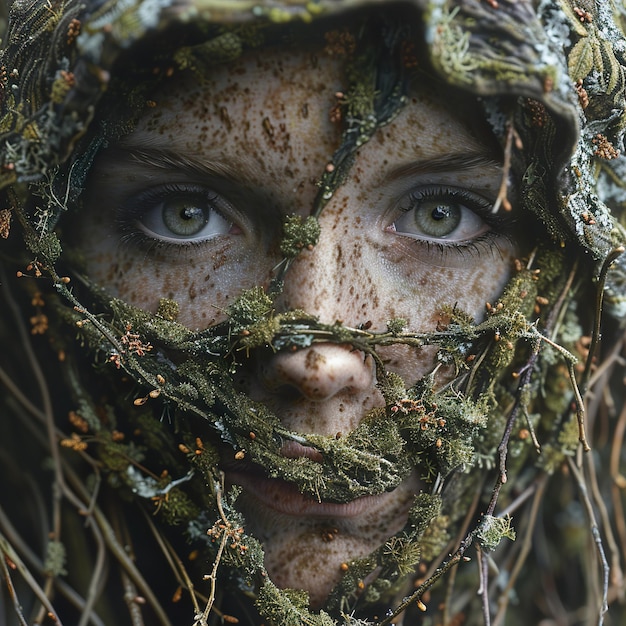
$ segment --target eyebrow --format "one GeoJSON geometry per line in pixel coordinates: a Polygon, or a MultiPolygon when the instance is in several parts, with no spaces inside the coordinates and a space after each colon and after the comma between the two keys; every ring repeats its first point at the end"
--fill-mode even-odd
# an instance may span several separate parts
{"type": "MultiPolygon", "coordinates": [[[[188,154],[184,154],[161,148],[147,149],[121,145],[108,149],[102,154],[105,159],[117,161],[123,159],[155,169],[172,170],[170,169],[182,170],[197,176],[204,176],[208,174],[234,181],[239,181],[241,177],[241,171],[222,160],[215,160],[209,159],[204,156],[200,159],[188,154]]],[[[256,169],[255,164],[248,162],[248,166],[256,169]]]]}
{"type": "Polygon", "coordinates": [[[388,179],[392,181],[406,176],[429,173],[458,172],[468,171],[489,168],[502,168],[503,163],[495,158],[492,152],[482,152],[476,152],[454,153],[438,156],[427,160],[410,163],[401,166],[395,169],[389,174],[388,179]]]}
{"type": "MultiPolygon", "coordinates": [[[[211,175],[240,185],[242,173],[240,168],[221,160],[213,160],[206,157],[198,158],[191,154],[183,154],[159,147],[155,148],[128,146],[122,144],[106,150],[104,158],[118,160],[125,158],[151,168],[167,170],[182,170],[191,175],[204,177],[211,175]]],[[[467,151],[469,152],[445,154],[422,161],[413,162],[397,167],[387,176],[387,180],[392,181],[408,176],[453,172],[460,172],[484,169],[502,168],[502,162],[494,157],[493,152],[483,151],[467,151]]],[[[258,169],[258,164],[243,157],[242,162],[251,172],[258,169]]]]}

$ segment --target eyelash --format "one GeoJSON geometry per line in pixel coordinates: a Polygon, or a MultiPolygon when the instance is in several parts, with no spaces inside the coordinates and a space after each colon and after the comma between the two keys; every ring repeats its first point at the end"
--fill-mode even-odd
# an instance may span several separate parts
{"type": "Polygon", "coordinates": [[[413,202],[437,198],[453,200],[462,203],[470,210],[480,217],[491,229],[471,241],[451,241],[447,243],[443,240],[436,241],[423,238],[413,238],[410,244],[426,248],[429,254],[436,252],[441,262],[448,255],[453,253],[463,257],[467,254],[476,254],[479,258],[482,252],[492,252],[500,249],[498,244],[503,238],[509,243],[513,242],[513,229],[518,220],[513,215],[506,213],[498,213],[494,214],[491,209],[494,203],[484,197],[462,188],[445,185],[432,184],[423,186],[413,191],[408,194],[409,207],[397,206],[399,211],[407,213],[414,209],[413,202]]]}
{"type": "MultiPolygon", "coordinates": [[[[492,252],[501,249],[499,245],[503,238],[510,243],[513,239],[513,228],[517,220],[509,214],[492,214],[491,209],[492,203],[484,197],[467,190],[451,186],[434,184],[420,187],[407,195],[408,206],[397,206],[400,212],[407,213],[414,209],[414,203],[434,198],[458,202],[483,219],[490,229],[473,240],[465,241],[439,241],[422,238],[412,238],[410,245],[424,248],[430,256],[437,256],[436,262],[443,262],[447,256],[452,254],[462,257],[492,252]]],[[[121,246],[140,247],[147,253],[166,252],[170,254],[174,251],[180,255],[205,245],[207,240],[173,242],[151,237],[137,226],[137,221],[152,207],[170,194],[196,194],[207,197],[212,193],[202,186],[176,183],[166,183],[161,186],[145,190],[125,201],[116,210],[117,227],[121,235],[120,242],[121,246]]],[[[224,218],[228,219],[217,209],[213,209],[224,218]]]]}
{"type": "MultiPolygon", "coordinates": [[[[118,230],[121,234],[120,241],[121,245],[130,247],[134,246],[141,247],[148,253],[163,251],[171,252],[175,250],[179,255],[204,245],[207,240],[181,240],[177,243],[152,237],[137,226],[136,222],[157,203],[164,200],[169,194],[194,194],[207,197],[212,193],[216,194],[211,199],[219,198],[218,194],[198,185],[194,185],[174,183],[166,183],[158,187],[146,189],[126,200],[116,210],[116,221],[118,230]]],[[[228,219],[215,207],[216,212],[225,219],[228,219]]]]}

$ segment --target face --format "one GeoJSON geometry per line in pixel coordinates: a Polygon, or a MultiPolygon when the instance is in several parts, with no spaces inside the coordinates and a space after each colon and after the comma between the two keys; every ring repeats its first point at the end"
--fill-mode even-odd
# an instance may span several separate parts
{"type": "MultiPolygon", "coordinates": [[[[180,73],[162,85],[134,131],[105,150],[94,165],[85,199],[85,215],[78,239],[89,275],[113,294],[145,310],[156,311],[160,297],[175,299],[180,305],[179,321],[192,328],[204,328],[224,320],[224,311],[243,289],[268,285],[281,258],[279,246],[284,215],[309,215],[318,189],[316,184],[340,142],[340,127],[329,115],[345,85],[343,62],[319,49],[264,52],[216,69],[199,81],[196,75],[180,73]]],[[[455,305],[480,319],[486,303],[497,297],[509,276],[516,249],[509,221],[490,213],[503,177],[500,157],[474,103],[420,78],[414,79],[407,107],[360,149],[349,176],[320,215],[321,237],[314,249],[304,249],[289,269],[277,307],[282,310],[301,308],[330,324],[337,320],[354,327],[367,323],[381,331],[391,318],[406,318],[410,331],[434,331],[443,307],[455,305]]],[[[229,471],[229,480],[244,487],[240,502],[251,530],[263,542],[269,574],[279,586],[307,589],[313,606],[319,606],[342,575],[342,564],[366,555],[403,527],[414,496],[423,488],[418,467],[395,491],[342,504],[319,502],[304,496],[286,482],[267,479],[252,471],[229,471]]],[[[383,405],[371,359],[345,345],[318,344],[296,352],[252,355],[239,374],[239,382],[253,399],[266,403],[291,430],[303,433],[344,434],[353,429],[370,409],[383,405]]],[[[390,348],[379,351],[389,370],[400,374],[409,386],[434,368],[433,349],[390,348]]],[[[285,458],[315,457],[319,453],[292,442],[281,449],[285,458]]],[[[441,368],[437,373],[440,384],[453,375],[441,368]]]]}

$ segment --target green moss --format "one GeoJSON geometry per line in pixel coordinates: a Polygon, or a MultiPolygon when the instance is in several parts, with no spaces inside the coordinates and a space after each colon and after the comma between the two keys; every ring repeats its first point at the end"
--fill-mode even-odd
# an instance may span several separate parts
{"type": "Polygon", "coordinates": [[[392,335],[397,336],[404,332],[407,327],[408,323],[406,319],[402,318],[395,318],[387,321],[387,329],[392,335]]]}
{"type": "Polygon", "coordinates": [[[186,493],[181,489],[175,487],[159,498],[157,506],[159,514],[168,525],[174,526],[186,523],[191,519],[197,517],[200,511],[198,507],[186,493]]]}
{"type": "Polygon", "coordinates": [[[386,372],[384,376],[376,383],[381,392],[385,400],[386,404],[391,405],[396,404],[406,397],[407,393],[404,380],[398,375],[392,372],[386,372]]]}
{"type": "Polygon", "coordinates": [[[180,69],[193,71],[203,78],[211,68],[217,64],[223,63],[237,59],[242,53],[243,49],[242,40],[235,32],[227,31],[207,41],[197,45],[179,48],[174,55],[174,60],[180,69]]]}
{"type": "Polygon", "coordinates": [[[449,531],[450,525],[450,517],[443,515],[435,516],[424,532],[420,544],[422,561],[429,562],[437,557],[450,540],[450,535],[449,531]]]}
{"type": "Polygon", "coordinates": [[[288,624],[296,626],[336,626],[335,621],[326,613],[322,611],[318,614],[309,613],[306,607],[307,599],[300,590],[279,590],[267,577],[261,586],[256,603],[260,612],[268,621],[271,626],[283,626],[288,624]]]}
{"type": "Polygon", "coordinates": [[[230,320],[230,324],[233,332],[238,332],[262,321],[273,311],[273,301],[265,292],[262,287],[255,287],[251,289],[243,291],[233,304],[230,305],[227,310],[230,320]]]}
{"type": "MultiPolygon", "coordinates": [[[[247,327],[239,340],[238,345],[242,348],[247,350],[255,348],[272,346],[273,338],[279,333],[281,326],[280,321],[277,317],[273,317],[261,321],[247,327]]],[[[295,342],[291,345],[296,345],[295,342]]]]}
{"type": "Polygon", "coordinates": [[[25,237],[27,245],[31,252],[39,257],[43,260],[44,264],[51,267],[59,258],[62,250],[60,242],[56,234],[52,232],[43,232],[38,234],[33,231],[26,233],[25,237]]]}
{"type": "Polygon", "coordinates": [[[283,255],[287,258],[294,258],[300,253],[302,249],[312,247],[316,245],[319,239],[320,233],[320,226],[316,217],[310,215],[305,218],[299,215],[286,215],[283,225],[283,236],[280,245],[280,249],[283,255]]]}
{"type": "Polygon", "coordinates": [[[485,515],[478,529],[477,538],[482,548],[488,551],[494,551],[503,538],[507,538],[514,542],[516,535],[514,529],[512,528],[510,516],[500,517],[496,517],[489,515],[485,515]]]}
{"type": "Polygon", "coordinates": [[[178,302],[174,300],[166,298],[160,298],[158,307],[157,311],[157,315],[168,321],[175,322],[178,317],[180,308],[178,302]]]}

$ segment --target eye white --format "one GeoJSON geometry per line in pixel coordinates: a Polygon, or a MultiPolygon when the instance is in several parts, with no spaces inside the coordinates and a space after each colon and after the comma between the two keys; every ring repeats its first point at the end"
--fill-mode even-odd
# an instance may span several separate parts
{"type": "Polygon", "coordinates": [[[226,234],[231,230],[232,224],[222,216],[218,210],[213,206],[217,198],[202,193],[169,193],[164,195],[144,211],[137,219],[137,225],[146,234],[155,239],[181,244],[208,240],[215,237],[226,234]]]}
{"type": "Polygon", "coordinates": [[[472,241],[490,229],[489,225],[470,207],[482,208],[488,204],[486,200],[465,193],[461,191],[439,191],[435,189],[425,188],[411,193],[403,203],[405,207],[401,207],[402,214],[395,220],[390,229],[400,235],[422,240],[455,243],[472,241]]]}

